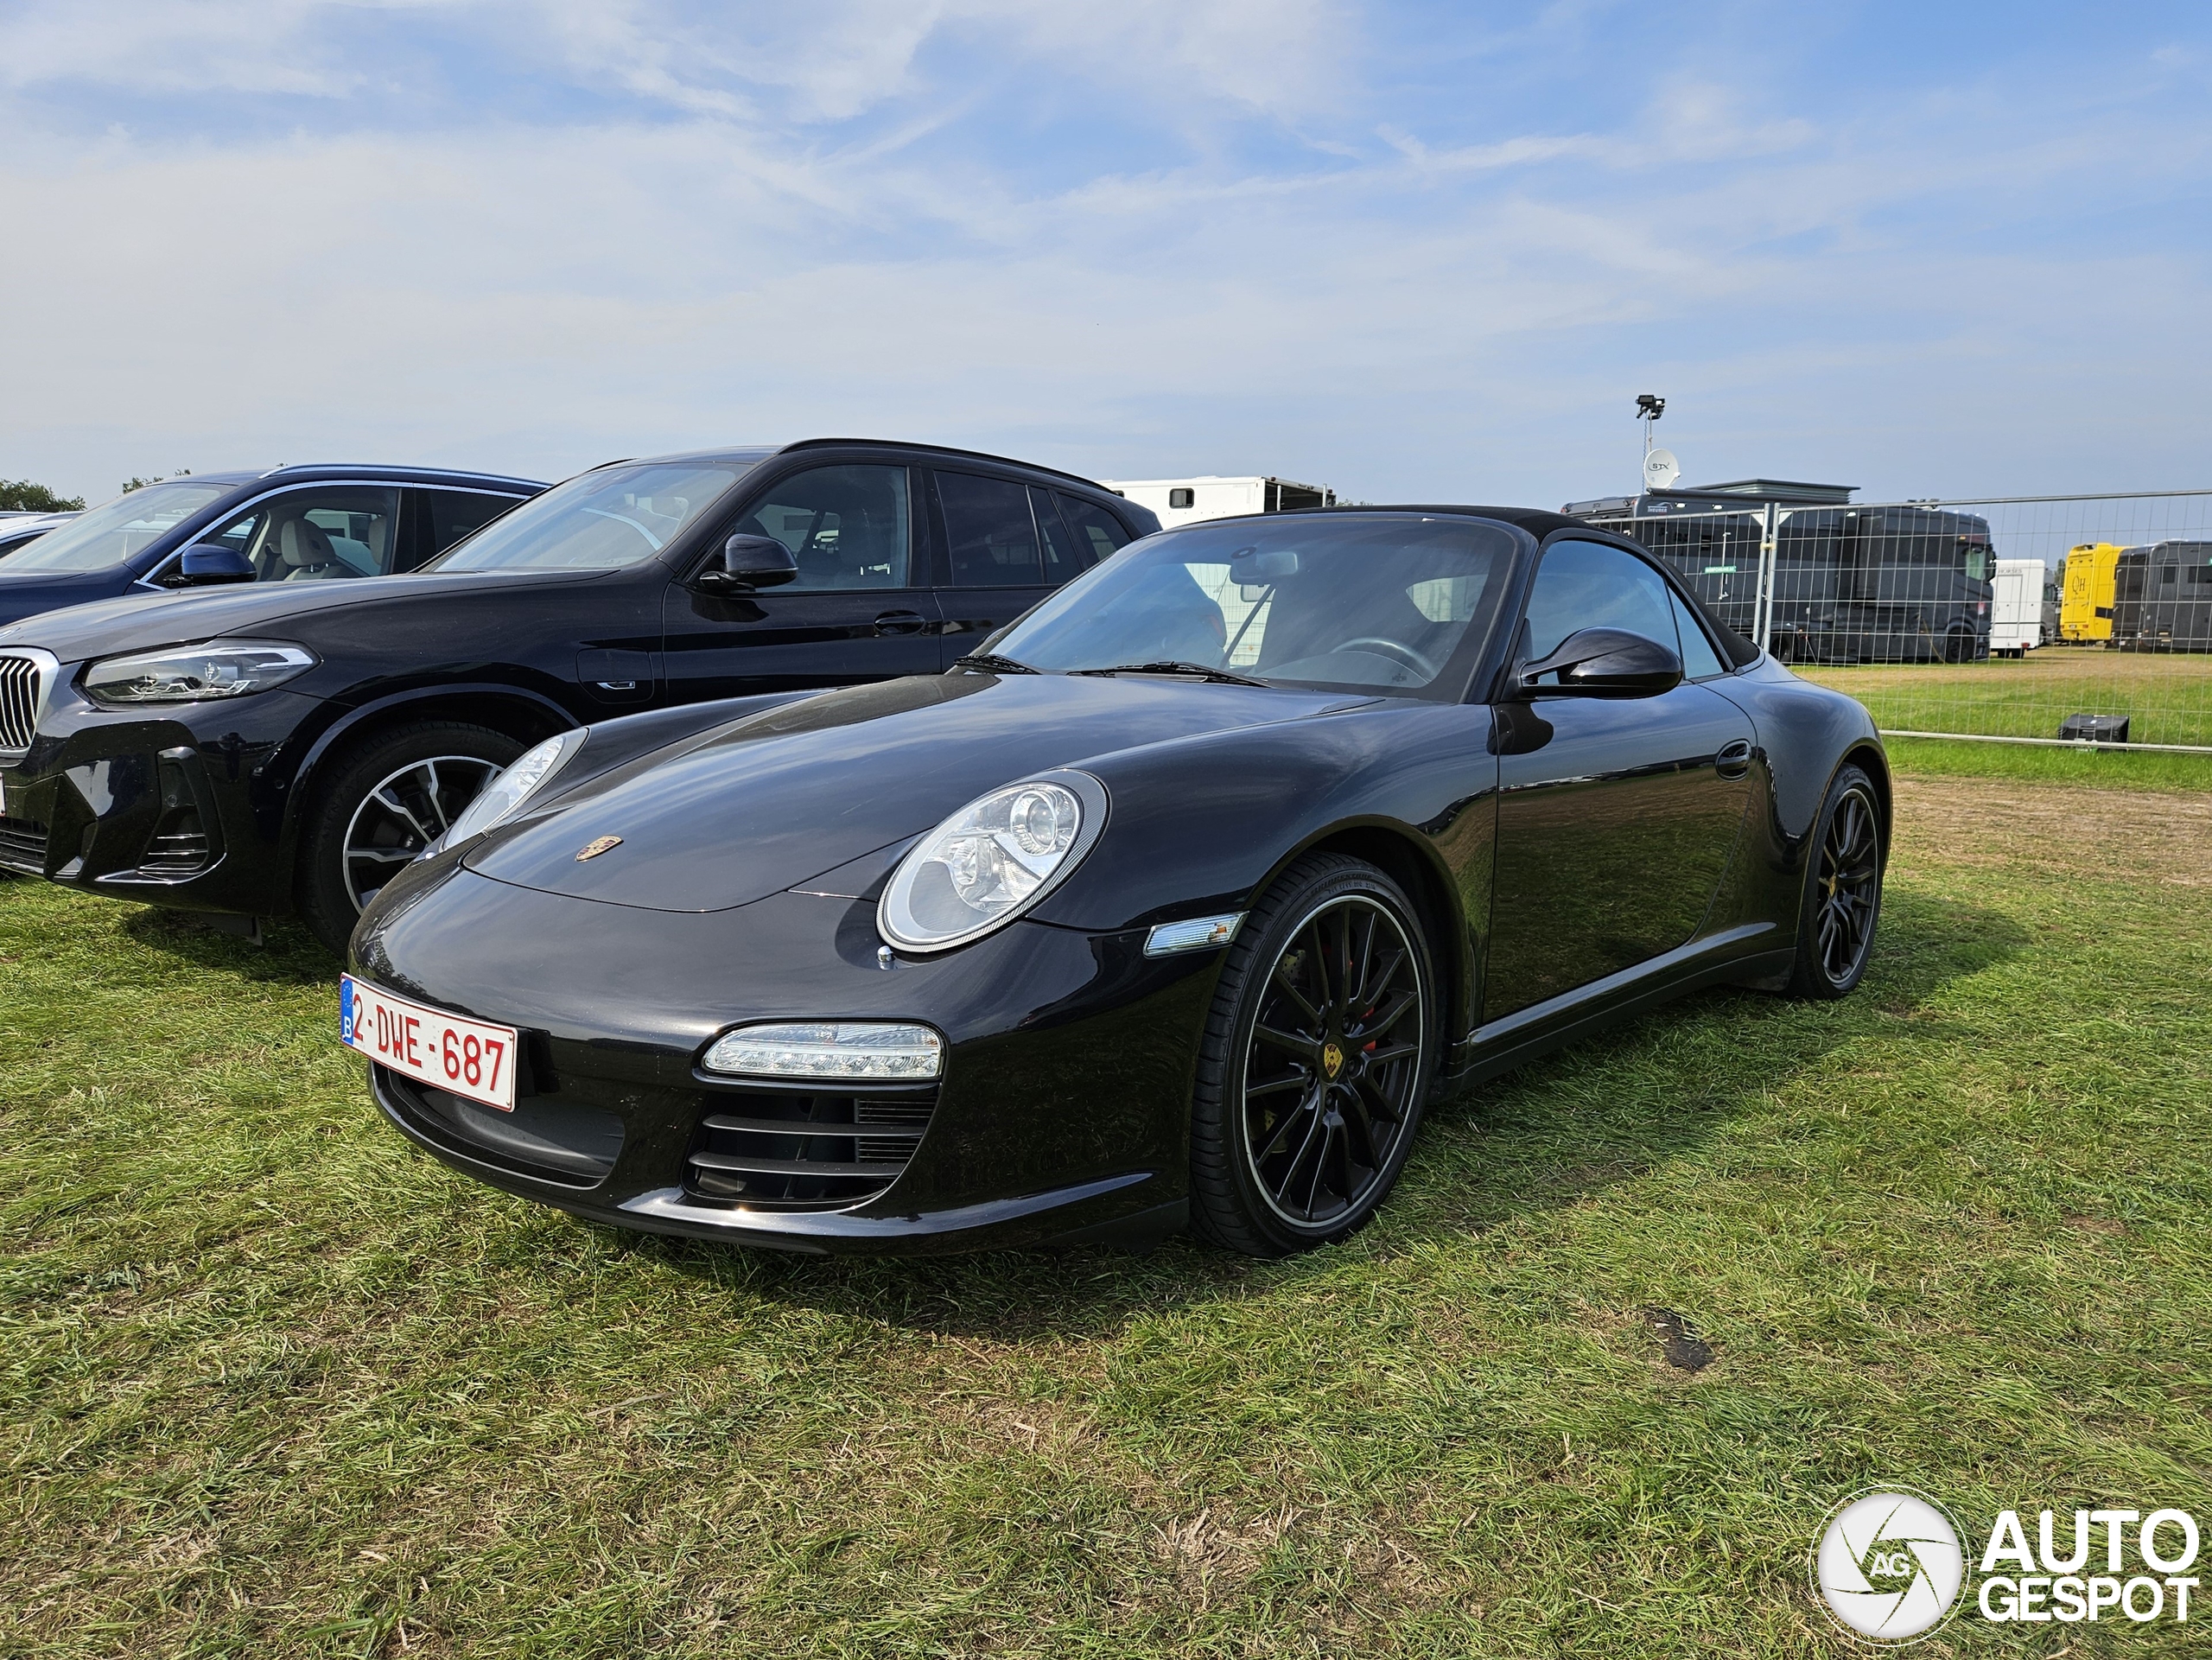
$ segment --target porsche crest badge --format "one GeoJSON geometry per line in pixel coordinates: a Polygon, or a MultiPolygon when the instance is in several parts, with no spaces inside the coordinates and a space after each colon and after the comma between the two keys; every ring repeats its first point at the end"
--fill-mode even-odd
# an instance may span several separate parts
{"type": "Polygon", "coordinates": [[[623,838],[619,836],[609,835],[598,837],[587,843],[575,855],[575,862],[587,862],[609,851],[622,843],[623,838]]]}

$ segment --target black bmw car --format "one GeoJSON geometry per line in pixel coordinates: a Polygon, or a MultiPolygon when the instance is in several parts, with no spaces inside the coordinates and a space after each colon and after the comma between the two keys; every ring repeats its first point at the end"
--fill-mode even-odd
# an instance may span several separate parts
{"type": "Polygon", "coordinates": [[[1472,506],[1321,511],[1205,523],[1145,538],[940,674],[800,697],[766,697],[558,735],[527,754],[369,908],[354,936],[340,1020],[390,1121],[437,1156],[494,1185],[617,1225],[814,1251],[1137,1239],[1188,1224],[1237,1250],[1276,1255],[1340,1237],[1366,1220],[1395,1181],[1427,1101],[1681,992],[1726,982],[1836,998],[1858,983],[1876,930],[1889,822],[1890,780],[1878,737],[1859,703],[1802,681],[1718,625],[1644,550],[1555,514],[1472,506]]]}
{"type": "MultiPolygon", "coordinates": [[[[192,480],[143,490],[186,542],[173,561],[187,576],[229,569],[238,583],[80,607],[0,629],[0,866],[111,895],[202,913],[240,930],[296,910],[340,952],[365,902],[463,811],[487,779],[535,743],[585,722],[747,692],[810,689],[931,672],[1157,522],[1096,484],[1010,461],[912,445],[817,441],[607,464],[535,498],[413,571],[371,582],[319,580],[448,534],[450,493],[423,492],[357,480],[211,506],[190,493],[229,487],[192,480]],[[232,567],[270,578],[248,586],[232,567]]],[[[104,507],[10,561],[36,560],[60,537],[127,537],[104,507]]]]}

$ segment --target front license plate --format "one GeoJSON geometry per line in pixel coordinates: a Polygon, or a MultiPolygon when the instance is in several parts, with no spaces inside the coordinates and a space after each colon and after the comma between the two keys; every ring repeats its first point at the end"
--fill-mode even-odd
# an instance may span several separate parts
{"type": "Polygon", "coordinates": [[[347,975],[340,982],[340,1040],[379,1064],[431,1086],[505,1111],[513,1111],[515,1098],[513,1078],[518,1034],[514,1029],[464,1019],[396,995],[347,975]]]}

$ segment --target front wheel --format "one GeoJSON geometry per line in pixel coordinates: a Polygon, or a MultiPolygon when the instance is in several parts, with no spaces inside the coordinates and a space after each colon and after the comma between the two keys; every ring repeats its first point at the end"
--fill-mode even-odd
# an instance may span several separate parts
{"type": "Polygon", "coordinates": [[[1225,960],[1203,1039],[1192,1124],[1192,1215],[1197,1230],[1217,1243],[1260,1257],[1281,1256],[1343,1238],[1367,1223],[1393,1186],[1408,1154],[1430,1080],[1436,1012],[1430,951],[1411,902],[1395,881],[1376,867],[1343,855],[1313,855],[1293,866],[1248,916],[1225,960]]]}
{"type": "Polygon", "coordinates": [[[424,722],[375,736],[341,756],[315,801],[302,830],[298,880],[299,906],[310,928],[331,951],[343,957],[354,924],[378,892],[445,830],[492,779],[520,754],[523,746],[499,731],[464,722],[424,722]]]}
{"type": "Polygon", "coordinates": [[[1796,960],[1788,989],[1792,995],[1815,1000],[1838,999],[1853,990],[1866,970],[1878,921],[1885,857],[1878,799],[1869,775],[1855,764],[1842,767],[1832,783],[1814,829],[1799,918],[1796,960]]]}

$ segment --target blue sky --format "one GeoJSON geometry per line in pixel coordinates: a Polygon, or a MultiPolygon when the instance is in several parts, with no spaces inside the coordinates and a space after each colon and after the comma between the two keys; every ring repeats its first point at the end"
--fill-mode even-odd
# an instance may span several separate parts
{"type": "Polygon", "coordinates": [[[2212,484],[2212,11],[2201,5],[1337,5],[1317,0],[1141,0],[1055,8],[999,0],[817,0],[804,7],[569,0],[338,4],[0,0],[1,472],[103,497],[126,474],[316,459],[415,460],[556,476],[617,455],[818,434],[894,435],[996,450],[1106,477],[1273,471],[1364,499],[1558,501],[1630,487],[1637,461],[1635,393],[1669,398],[1661,432],[1694,481],[1759,474],[1857,482],[1872,497],[2212,484]]]}

